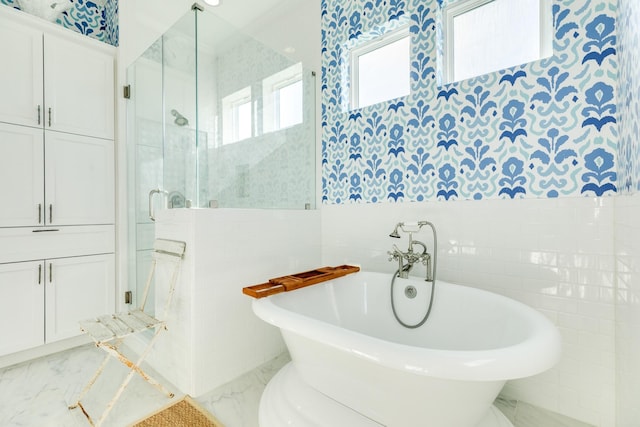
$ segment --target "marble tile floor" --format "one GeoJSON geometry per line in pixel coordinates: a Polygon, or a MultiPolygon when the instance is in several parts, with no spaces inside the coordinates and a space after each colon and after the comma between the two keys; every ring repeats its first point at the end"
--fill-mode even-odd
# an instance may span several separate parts
{"type": "Polygon", "coordinates": [[[595,427],[590,424],[584,423],[562,415],[545,410],[521,401],[510,400],[498,397],[494,403],[516,427],[595,427]]]}
{"type": "MultiPolygon", "coordinates": [[[[75,399],[104,357],[104,353],[91,344],[2,369],[0,373],[0,427],[84,427],[89,425],[79,410],[68,411],[67,407],[75,399]]],[[[217,389],[196,398],[199,403],[213,414],[227,427],[258,427],[258,404],[264,387],[277,371],[289,361],[288,355],[284,354],[217,389]]],[[[110,427],[127,426],[175,400],[166,398],[139,377],[135,376],[114,408],[105,424],[110,427]]],[[[526,403],[497,398],[496,405],[516,427],[594,427],[535,407],[526,403]]],[[[125,372],[121,364],[111,360],[104,374],[85,401],[85,405],[90,412],[96,412],[97,405],[104,405],[116,389],[125,372]]]]}
{"type": "MultiPolygon", "coordinates": [[[[75,400],[82,389],[104,358],[106,353],[92,345],[87,345],[5,368],[0,371],[0,427],[85,427],[90,425],[79,409],[71,411],[66,408],[75,400]]],[[[258,427],[258,406],[260,397],[266,384],[277,371],[289,361],[288,355],[282,355],[233,381],[197,398],[198,402],[217,417],[227,427],[258,427]]],[[[172,402],[178,400],[166,398],[136,374],[104,423],[109,427],[128,426],[172,402]]],[[[126,369],[114,359],[108,363],[104,373],[96,383],[82,403],[95,419],[109,400],[126,374],[126,369]]],[[[170,385],[163,382],[179,398],[180,394],[170,385]]]]}

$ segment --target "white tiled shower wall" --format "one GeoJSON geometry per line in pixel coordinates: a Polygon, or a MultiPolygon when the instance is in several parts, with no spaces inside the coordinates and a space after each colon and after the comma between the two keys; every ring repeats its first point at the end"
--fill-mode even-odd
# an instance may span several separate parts
{"type": "MultiPolygon", "coordinates": [[[[615,312],[614,197],[599,198],[573,198],[381,204],[327,205],[322,207],[323,247],[323,263],[329,265],[348,263],[360,264],[365,269],[393,273],[395,265],[388,261],[387,251],[395,244],[402,248],[407,242],[387,237],[398,221],[428,220],[435,224],[438,234],[438,277],[449,281],[490,290],[519,300],[543,312],[557,325],[563,335],[563,356],[556,367],[538,376],[508,383],[503,392],[505,396],[521,400],[600,427],[615,427],[615,312]]],[[[432,242],[427,232],[415,238],[432,242]]]]}

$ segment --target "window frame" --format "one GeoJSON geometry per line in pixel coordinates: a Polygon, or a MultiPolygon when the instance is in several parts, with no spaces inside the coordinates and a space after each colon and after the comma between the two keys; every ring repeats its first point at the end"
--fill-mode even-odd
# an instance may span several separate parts
{"type": "Polygon", "coordinates": [[[274,132],[304,123],[304,114],[301,115],[300,121],[286,126],[282,126],[280,114],[281,106],[280,91],[285,88],[300,82],[301,88],[301,103],[304,104],[304,81],[303,76],[304,70],[301,62],[297,63],[278,72],[262,80],[262,94],[263,102],[262,123],[264,133],[274,132]]]}
{"type": "Polygon", "coordinates": [[[249,139],[255,135],[254,128],[254,112],[251,86],[247,86],[227,96],[222,99],[223,125],[223,130],[222,145],[227,145],[235,143],[245,139],[249,139]],[[251,117],[250,118],[251,125],[250,136],[246,138],[240,138],[239,117],[239,107],[249,103],[251,117]]]}
{"type": "Polygon", "coordinates": [[[410,77],[411,69],[411,49],[412,39],[409,26],[402,26],[352,48],[349,52],[350,77],[350,86],[349,91],[350,101],[350,110],[355,110],[361,108],[359,97],[359,63],[358,59],[362,56],[372,52],[395,42],[408,38],[409,44],[409,55],[408,59],[409,67],[409,88],[408,92],[373,104],[369,104],[365,106],[373,105],[401,97],[411,95],[411,81],[410,77]]]}
{"type": "MultiPolygon", "coordinates": [[[[302,123],[303,121],[302,115],[300,116],[300,120],[294,123],[284,126],[282,123],[282,119],[281,115],[283,102],[282,104],[281,94],[283,89],[291,87],[297,84],[300,84],[300,93],[303,98],[303,82],[301,74],[295,79],[291,79],[282,82],[274,87],[274,108],[275,130],[279,130],[284,129],[295,126],[302,123]]],[[[303,103],[301,99],[301,104],[303,103]]]]}
{"type": "MultiPolygon", "coordinates": [[[[455,43],[454,36],[455,31],[454,20],[456,17],[496,1],[497,0],[458,0],[448,4],[442,8],[443,42],[443,53],[444,59],[442,63],[444,69],[442,75],[444,80],[443,84],[449,84],[486,74],[478,74],[474,76],[457,80],[455,78],[455,72],[454,47],[455,43]]],[[[539,52],[539,60],[553,55],[553,33],[552,10],[552,0],[539,0],[539,19],[540,25],[539,52]]],[[[509,67],[517,66],[521,64],[514,64],[509,67]]],[[[500,71],[495,69],[493,72],[500,71]]]]}

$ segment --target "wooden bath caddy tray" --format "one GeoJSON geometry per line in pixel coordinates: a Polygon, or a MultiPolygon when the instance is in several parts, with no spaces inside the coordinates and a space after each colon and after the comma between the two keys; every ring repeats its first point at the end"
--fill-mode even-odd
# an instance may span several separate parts
{"type": "Polygon", "coordinates": [[[256,298],[260,298],[283,292],[290,291],[337,278],[360,271],[359,267],[348,265],[343,265],[335,267],[324,267],[308,271],[271,279],[266,283],[251,286],[243,288],[243,293],[256,298]]]}

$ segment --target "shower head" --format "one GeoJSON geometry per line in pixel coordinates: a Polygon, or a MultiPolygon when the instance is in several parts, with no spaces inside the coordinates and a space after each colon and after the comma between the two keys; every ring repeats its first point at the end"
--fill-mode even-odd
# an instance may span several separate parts
{"type": "Polygon", "coordinates": [[[189,124],[189,122],[187,118],[180,114],[177,110],[173,109],[171,111],[171,115],[175,117],[174,123],[179,126],[185,126],[189,124]]]}
{"type": "Polygon", "coordinates": [[[410,239],[412,233],[419,232],[423,226],[427,225],[431,225],[433,228],[433,225],[427,221],[419,221],[417,222],[401,222],[397,223],[393,231],[389,235],[389,237],[396,238],[401,238],[400,233],[399,235],[399,230],[410,235],[410,239]]]}

